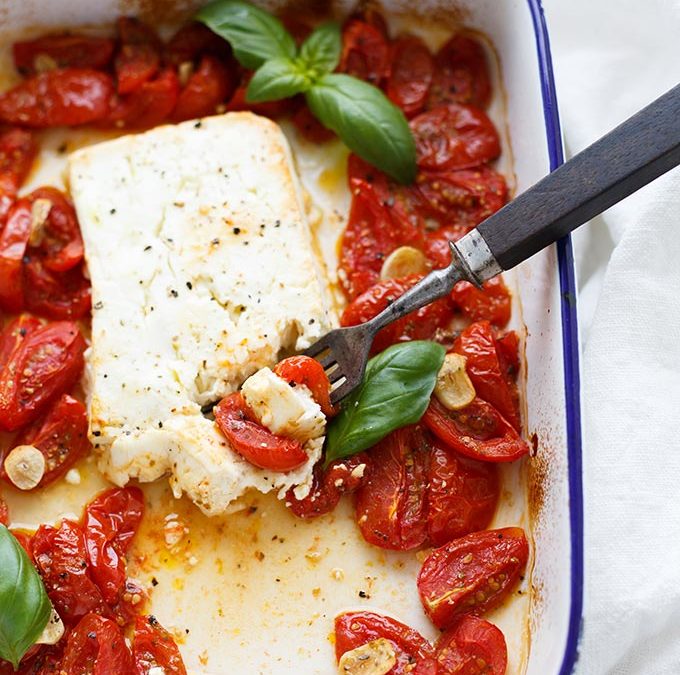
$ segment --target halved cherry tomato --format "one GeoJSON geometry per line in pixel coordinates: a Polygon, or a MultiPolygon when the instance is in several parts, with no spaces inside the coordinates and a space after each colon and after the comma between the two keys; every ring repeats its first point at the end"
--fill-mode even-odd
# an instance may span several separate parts
{"type": "Polygon", "coordinates": [[[291,488],[287,491],[285,501],[286,505],[297,517],[305,519],[317,517],[332,512],[337,505],[342,495],[351,493],[357,490],[362,482],[368,459],[363,452],[343,460],[333,461],[325,470],[321,461],[314,466],[312,487],[308,495],[300,500],[295,495],[295,488],[291,488]]]}
{"type": "Polygon", "coordinates": [[[6,325],[0,334],[0,370],[6,364],[14,351],[22,343],[25,338],[36,330],[42,325],[40,320],[28,314],[22,314],[6,325]]]}
{"type": "Polygon", "coordinates": [[[63,272],[71,269],[82,261],[84,253],[83,242],[75,210],[72,203],[64,193],[53,187],[47,186],[36,189],[25,197],[32,203],[39,199],[45,200],[51,204],[46,220],[42,227],[40,240],[35,246],[29,245],[30,254],[40,256],[45,267],[49,270],[55,272],[63,272]]]}
{"type": "Polygon", "coordinates": [[[33,558],[36,567],[41,576],[50,600],[64,622],[70,626],[79,621],[82,617],[91,612],[107,614],[108,610],[100,589],[90,577],[84,534],[81,526],[77,523],[64,519],[57,528],[42,524],[33,537],[31,543],[33,558]]]}
{"type": "Polygon", "coordinates": [[[86,344],[76,324],[64,321],[52,323],[41,327],[29,334],[13,352],[0,373],[0,428],[11,431],[22,427],[36,419],[53,401],[72,386],[79,379],[84,363],[83,354],[86,344]]]}
{"type": "Polygon", "coordinates": [[[138,89],[146,82],[150,81],[158,72],[160,65],[160,55],[161,43],[154,31],[148,26],[136,18],[128,17],[120,17],[117,22],[117,26],[120,43],[120,49],[114,61],[117,83],[117,92],[122,95],[130,93],[138,89]]]}
{"type": "Polygon", "coordinates": [[[385,257],[398,247],[407,245],[423,249],[423,236],[418,220],[410,218],[403,208],[400,200],[388,194],[386,186],[378,180],[373,183],[353,179],[353,195],[348,224],[342,236],[340,255],[340,267],[343,273],[342,280],[344,289],[350,300],[367,290],[378,281],[381,268],[385,257]]]}
{"type": "Polygon", "coordinates": [[[517,460],[529,452],[529,447],[516,430],[492,405],[477,396],[468,406],[458,410],[448,410],[434,396],[422,419],[422,423],[449,447],[466,456],[483,461],[496,462],[509,462],[517,460]]]}
{"type": "Polygon", "coordinates": [[[485,108],[491,99],[491,89],[488,65],[484,49],[479,42],[463,35],[456,35],[443,45],[435,57],[435,70],[428,103],[430,108],[449,103],[466,103],[485,108]]]}
{"type": "Polygon", "coordinates": [[[498,157],[501,150],[499,136],[492,122],[483,110],[467,105],[453,103],[422,113],[411,120],[410,125],[416,143],[417,161],[419,168],[434,170],[462,169],[478,166],[498,157]]]}
{"type": "Polygon", "coordinates": [[[9,515],[8,508],[6,503],[0,495],[0,524],[5,525],[5,526],[9,525],[9,515]]]}
{"type": "Polygon", "coordinates": [[[388,96],[397,106],[401,108],[407,117],[411,117],[421,112],[425,105],[433,75],[434,65],[432,56],[427,46],[418,38],[414,36],[405,36],[394,41],[391,46],[391,66],[386,87],[386,92],[388,96]]]}
{"type": "Polygon", "coordinates": [[[439,442],[433,441],[428,465],[427,508],[427,522],[429,542],[435,546],[440,546],[453,539],[487,527],[492,519],[498,500],[500,487],[497,467],[490,463],[479,462],[460,456],[439,442]]]}
{"type": "Polygon", "coordinates": [[[62,126],[75,126],[99,121],[105,118],[109,111],[109,104],[113,90],[113,83],[111,77],[105,73],[90,69],[67,68],[47,72],[33,76],[15,87],[0,95],[0,120],[7,123],[39,128],[62,126]]]}
{"type": "Polygon", "coordinates": [[[167,120],[174,109],[178,99],[180,87],[177,75],[172,67],[162,70],[156,79],[143,82],[129,94],[114,99],[113,105],[104,125],[119,128],[144,129],[156,126],[167,120]]]}
{"type": "Polygon", "coordinates": [[[433,648],[430,642],[417,631],[390,617],[366,611],[345,612],[337,616],[335,620],[335,647],[336,657],[338,661],[345,652],[352,650],[376,639],[383,638],[391,642],[395,650],[397,660],[395,666],[389,671],[389,675],[407,675],[413,673],[420,674],[423,670],[414,669],[414,665],[423,660],[429,660],[433,655],[433,648]]]}
{"type": "Polygon", "coordinates": [[[438,628],[446,629],[452,626],[456,618],[462,614],[480,615],[496,606],[508,595],[520,578],[528,559],[529,550],[526,536],[521,528],[512,527],[476,532],[455,540],[433,551],[425,560],[418,576],[417,586],[425,612],[438,628]]]}
{"type": "Polygon", "coordinates": [[[488,321],[479,321],[467,327],[460,335],[454,343],[453,351],[466,357],[466,369],[478,396],[494,406],[502,416],[510,422],[516,430],[520,430],[519,395],[516,383],[503,369],[500,362],[493,329],[488,321]]]}
{"type": "Polygon", "coordinates": [[[180,93],[172,115],[173,121],[180,121],[202,117],[214,114],[218,105],[225,102],[232,94],[236,85],[235,75],[221,61],[211,56],[204,56],[198,68],[189,78],[186,84],[180,93]]]}
{"type": "Polygon", "coordinates": [[[297,355],[281,360],[274,368],[274,373],[292,385],[304,385],[310,390],[314,399],[319,405],[322,411],[327,417],[332,416],[337,412],[331,403],[330,398],[331,385],[327,375],[320,363],[314,359],[303,355],[297,355]]]}
{"type": "Polygon", "coordinates": [[[317,119],[311,112],[306,104],[302,103],[292,115],[291,120],[297,129],[309,142],[317,144],[326,142],[334,138],[335,134],[324,126],[317,119]]]}
{"type": "Polygon", "coordinates": [[[141,609],[148,600],[148,594],[145,588],[137,581],[131,578],[127,578],[123,587],[119,593],[117,602],[110,605],[111,614],[119,625],[127,625],[133,621],[139,614],[141,609]]]}
{"type": "Polygon", "coordinates": [[[24,198],[11,205],[4,227],[0,233],[0,308],[11,313],[21,311],[25,304],[24,287],[22,275],[22,266],[31,232],[32,219],[30,202],[24,198]]]}
{"type": "Polygon", "coordinates": [[[164,58],[166,62],[175,65],[188,62],[194,62],[202,56],[207,54],[221,59],[226,62],[231,60],[231,49],[229,43],[221,38],[204,24],[196,22],[191,22],[181,27],[167,43],[164,50],[164,58]]]}
{"type": "Polygon", "coordinates": [[[136,675],[147,675],[152,668],[161,669],[164,675],[186,675],[186,670],[178,648],[172,637],[160,624],[153,615],[136,617],[133,641],[133,656],[136,675]]]}
{"type": "Polygon", "coordinates": [[[89,280],[84,276],[82,264],[65,272],[52,272],[45,268],[40,257],[30,255],[24,260],[23,273],[26,309],[46,318],[58,320],[67,319],[81,319],[89,313],[91,306],[91,289],[89,280]]]}
{"type": "Polygon", "coordinates": [[[520,368],[519,343],[519,337],[515,331],[508,331],[496,338],[496,347],[502,372],[512,381],[514,381],[520,368]]]}
{"type": "Polygon", "coordinates": [[[379,87],[389,74],[390,60],[389,46],[385,35],[376,27],[359,19],[349,19],[342,28],[342,53],[338,70],[342,72],[364,80],[379,87]]]}
{"type": "Polygon", "coordinates": [[[352,13],[348,19],[348,20],[357,19],[374,27],[387,39],[389,39],[389,32],[387,23],[382,13],[374,7],[368,6],[369,7],[364,7],[352,13]]]}
{"type": "MultiPolygon", "coordinates": [[[[86,408],[82,403],[67,394],[63,394],[52,406],[44,417],[22,431],[13,443],[14,447],[21,445],[33,445],[41,451],[46,461],[45,473],[37,487],[43,487],[53,482],[62,475],[81,457],[85,454],[90,446],[87,435],[88,425],[86,408]]],[[[0,473],[5,477],[3,468],[0,473]]]]}
{"type": "Polygon", "coordinates": [[[229,442],[232,448],[252,464],[261,468],[282,472],[290,471],[302,465],[309,457],[300,443],[296,440],[275,435],[255,421],[254,417],[240,393],[236,392],[225,397],[213,410],[217,425],[229,442]]]}
{"type": "MultiPolygon", "coordinates": [[[[493,325],[499,328],[503,327],[510,321],[512,299],[509,291],[502,278],[498,276],[484,282],[481,290],[467,281],[462,281],[456,284],[450,296],[454,305],[465,317],[474,322],[483,321],[488,321],[493,325]]],[[[497,340],[495,345],[498,351],[497,340]]]]}
{"type": "Polygon", "coordinates": [[[7,214],[16,197],[18,191],[28,174],[37,153],[37,148],[32,132],[15,127],[11,127],[0,131],[0,227],[4,222],[7,214]]]}
{"type": "MultiPolygon", "coordinates": [[[[372,345],[372,353],[379,353],[392,344],[411,340],[433,339],[437,330],[447,324],[453,317],[453,309],[449,298],[443,298],[409,314],[379,331],[372,345]]],[[[352,301],[345,309],[341,317],[341,326],[351,326],[366,322],[378,314],[422,279],[423,275],[417,274],[398,279],[391,279],[377,283],[352,301]]]]}
{"type": "Polygon", "coordinates": [[[436,651],[437,675],[505,675],[507,666],[507,649],[503,633],[493,624],[483,619],[468,615],[462,617],[438,639],[435,647],[436,651]]]}
{"type": "Polygon", "coordinates": [[[131,653],[119,628],[114,621],[95,614],[87,614],[78,624],[68,636],[61,666],[62,671],[71,675],[131,675],[134,671],[131,653]]]}
{"type": "Polygon", "coordinates": [[[144,511],[144,496],[138,487],[111,488],[101,494],[86,507],[84,518],[85,541],[92,577],[100,588],[107,602],[111,604],[116,602],[125,583],[125,574],[126,566],[125,555],[139,527],[144,511]]]}
{"type": "Polygon", "coordinates": [[[365,540],[384,549],[407,550],[419,548],[427,541],[427,520],[425,495],[427,487],[427,466],[429,459],[429,443],[424,431],[419,425],[395,430],[371,449],[370,458],[363,481],[356,493],[356,521],[365,540]]]}
{"type": "Polygon", "coordinates": [[[44,70],[44,65],[55,68],[65,68],[70,67],[81,68],[104,69],[110,64],[113,55],[114,43],[112,39],[73,34],[66,35],[48,35],[33,40],[14,42],[13,47],[14,63],[18,71],[23,75],[31,75],[44,70]],[[41,60],[47,61],[46,65],[41,60]]]}

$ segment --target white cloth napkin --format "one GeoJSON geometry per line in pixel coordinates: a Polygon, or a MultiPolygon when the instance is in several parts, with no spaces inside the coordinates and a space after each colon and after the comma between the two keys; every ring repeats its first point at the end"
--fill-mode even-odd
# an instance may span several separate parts
{"type": "MultiPolygon", "coordinates": [[[[574,235],[580,287],[579,310],[583,343],[582,376],[583,385],[586,578],[584,624],[577,675],[680,675],[680,170],[676,169],[615,207],[574,235]]],[[[680,0],[544,0],[552,42],[559,102],[568,154],[574,154],[680,81],[680,0]]]]}

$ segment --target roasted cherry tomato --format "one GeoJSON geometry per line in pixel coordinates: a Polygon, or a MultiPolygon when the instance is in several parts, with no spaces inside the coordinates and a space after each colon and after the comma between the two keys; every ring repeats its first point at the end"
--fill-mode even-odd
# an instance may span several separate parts
{"type": "Polygon", "coordinates": [[[320,363],[314,359],[303,355],[299,355],[286,358],[279,362],[274,368],[274,373],[292,385],[304,385],[310,390],[314,399],[319,405],[322,411],[327,417],[332,416],[337,412],[331,403],[330,398],[331,385],[327,375],[320,363]]]}
{"type": "MultiPolygon", "coordinates": [[[[503,327],[510,321],[512,299],[509,291],[502,278],[498,276],[484,282],[482,290],[467,281],[462,281],[456,284],[450,296],[454,305],[465,317],[474,322],[483,321],[488,321],[493,325],[499,328],[503,327]]],[[[498,351],[497,340],[495,345],[498,351]]]]}
{"type": "Polygon", "coordinates": [[[351,19],[343,26],[342,37],[342,52],[338,70],[342,72],[364,80],[378,87],[382,84],[389,74],[390,62],[390,52],[388,42],[384,34],[377,27],[358,19],[351,19]]]}
{"type": "Polygon", "coordinates": [[[466,369],[478,396],[494,406],[502,416],[510,422],[516,430],[520,430],[519,396],[516,383],[503,368],[500,361],[493,329],[488,321],[479,321],[467,327],[460,335],[454,344],[453,351],[466,357],[466,369]]]}
{"type": "Polygon", "coordinates": [[[160,65],[160,55],[161,43],[154,31],[138,19],[130,17],[120,17],[117,22],[118,33],[120,42],[120,48],[114,62],[117,81],[117,90],[120,95],[128,94],[138,89],[146,82],[150,81],[158,72],[160,65]]]}
{"type": "Polygon", "coordinates": [[[423,250],[423,234],[418,222],[411,219],[403,212],[399,200],[389,198],[380,184],[356,181],[354,189],[348,224],[343,234],[341,242],[340,259],[343,287],[351,301],[379,281],[380,271],[385,257],[398,247],[407,245],[423,250]]]}
{"type": "Polygon", "coordinates": [[[49,35],[33,40],[14,42],[13,47],[14,62],[18,71],[24,76],[58,68],[65,68],[70,67],[81,68],[104,69],[110,64],[113,55],[114,45],[113,40],[101,37],[95,37],[73,34],[66,35],[49,35]]]}
{"type": "Polygon", "coordinates": [[[217,58],[204,55],[197,70],[191,74],[186,84],[180,92],[172,117],[173,121],[180,121],[202,117],[214,114],[218,105],[225,102],[232,94],[236,85],[235,74],[217,58]]]}
{"type": "Polygon", "coordinates": [[[110,76],[102,72],[89,69],[68,68],[43,73],[33,76],[0,96],[0,120],[7,123],[39,128],[62,126],[74,126],[96,122],[103,120],[109,112],[110,99],[113,92],[113,83],[110,76]]]}
{"type": "Polygon", "coordinates": [[[87,614],[78,624],[68,636],[61,666],[63,672],[72,675],[130,675],[135,672],[133,665],[132,656],[121,631],[114,621],[95,614],[87,614]]]}
{"type": "Polygon", "coordinates": [[[467,406],[458,410],[448,410],[434,396],[421,421],[443,442],[449,447],[466,456],[483,461],[496,462],[509,462],[517,460],[529,452],[529,447],[516,430],[492,405],[480,398],[476,398],[467,406]]]}
{"type": "Polygon", "coordinates": [[[160,669],[166,675],[186,675],[186,670],[178,648],[170,634],[163,628],[155,617],[151,616],[140,616],[136,618],[133,642],[133,657],[136,675],[148,675],[152,669],[160,669]]]}
{"type": "Polygon", "coordinates": [[[374,27],[387,39],[389,39],[388,25],[382,13],[376,8],[368,6],[369,7],[363,7],[359,10],[351,14],[348,20],[357,19],[374,27]]]}
{"type": "Polygon", "coordinates": [[[59,615],[67,625],[72,626],[88,613],[93,612],[106,614],[108,611],[100,589],[91,578],[88,566],[88,559],[83,531],[80,525],[64,518],[58,528],[42,525],[33,536],[31,543],[33,559],[42,579],[49,597],[59,615]]]}
{"type": "Polygon", "coordinates": [[[0,370],[6,364],[12,354],[28,335],[32,333],[42,325],[39,319],[28,314],[22,314],[6,325],[4,329],[0,332],[0,370]]]}
{"type": "Polygon", "coordinates": [[[435,546],[440,546],[453,539],[487,527],[495,512],[499,494],[499,480],[497,468],[494,464],[475,461],[461,456],[446,447],[440,442],[433,441],[428,466],[427,507],[427,522],[429,542],[435,546]]]}
{"type": "Polygon", "coordinates": [[[436,653],[437,675],[505,675],[507,666],[507,649],[503,633],[494,625],[483,619],[467,615],[460,618],[451,628],[441,635],[435,646],[436,653]]]}
{"type": "Polygon", "coordinates": [[[498,605],[510,592],[520,578],[528,560],[529,548],[523,529],[512,527],[500,529],[476,532],[455,540],[433,551],[425,560],[418,576],[417,584],[422,603],[426,613],[438,628],[446,629],[453,625],[456,618],[462,614],[480,615],[498,605]]]}
{"type": "Polygon", "coordinates": [[[470,104],[483,108],[487,106],[491,97],[491,87],[487,61],[484,49],[479,42],[463,35],[454,35],[439,51],[435,57],[435,70],[428,102],[430,108],[434,108],[442,104],[455,103],[463,103],[470,104]]]}
{"type": "Polygon", "coordinates": [[[35,645],[31,647],[23,658],[16,672],[9,662],[0,660],[0,675],[62,675],[61,664],[63,648],[60,642],[57,646],[39,645],[35,645]]]}
{"type": "Polygon", "coordinates": [[[252,464],[261,468],[282,472],[290,471],[302,465],[309,457],[300,443],[296,440],[275,435],[257,422],[240,393],[236,392],[225,397],[213,410],[217,425],[229,442],[232,448],[252,464]]]}
{"type": "Polygon", "coordinates": [[[412,673],[420,674],[425,671],[413,668],[419,661],[428,660],[433,656],[433,647],[419,632],[390,617],[366,611],[342,613],[335,618],[335,647],[336,657],[338,662],[345,652],[352,650],[374,640],[381,638],[389,640],[393,645],[396,655],[396,665],[389,671],[389,675],[408,675],[412,673]]]}
{"type": "Polygon", "coordinates": [[[157,126],[169,118],[176,105],[179,95],[179,80],[173,68],[167,68],[162,70],[156,79],[143,82],[129,94],[115,98],[112,108],[103,126],[112,126],[116,128],[123,128],[142,129],[157,126]]]}
{"type": "Polygon", "coordinates": [[[124,585],[119,594],[117,602],[113,603],[110,607],[112,617],[116,620],[119,625],[127,625],[134,621],[139,614],[141,606],[143,608],[148,600],[148,594],[145,588],[137,581],[131,578],[127,578],[124,585]]]}
{"type": "Polygon", "coordinates": [[[334,138],[335,134],[324,126],[314,116],[306,104],[302,103],[292,115],[291,120],[297,129],[309,142],[317,144],[326,142],[334,138]]]}
{"type": "Polygon", "coordinates": [[[394,431],[372,448],[364,479],[356,494],[356,520],[363,537],[370,543],[385,549],[408,550],[421,547],[427,540],[427,520],[425,496],[427,487],[427,467],[429,459],[429,442],[423,429],[417,425],[394,431]]]}
{"type": "Polygon", "coordinates": [[[85,540],[92,577],[98,585],[108,603],[112,604],[116,602],[125,584],[125,574],[126,566],[125,555],[139,527],[144,511],[144,496],[138,487],[110,488],[100,495],[86,507],[84,519],[85,540]]]}
{"type": "Polygon", "coordinates": [[[405,36],[394,41],[391,46],[391,65],[386,87],[386,92],[388,96],[397,106],[401,108],[407,117],[411,117],[421,112],[424,108],[433,76],[434,64],[432,56],[428,48],[419,38],[412,36],[405,36]]]}
{"type": "Polygon", "coordinates": [[[40,257],[45,268],[54,272],[64,272],[73,268],[83,260],[84,250],[83,242],[75,210],[71,201],[60,191],[53,187],[39,187],[26,197],[33,205],[34,211],[38,210],[36,206],[36,201],[41,200],[42,204],[46,205],[43,222],[34,222],[39,215],[34,213],[31,239],[28,244],[31,255],[40,257]]]}
{"type": "MultiPolygon", "coordinates": [[[[411,340],[433,339],[437,330],[447,324],[453,317],[453,309],[450,300],[445,297],[411,313],[380,330],[373,342],[372,353],[379,353],[392,344],[411,340]]],[[[383,310],[424,277],[417,274],[401,278],[379,282],[357,297],[345,308],[340,320],[341,326],[351,326],[367,322],[383,310]]]]}
{"type": "Polygon", "coordinates": [[[52,323],[41,327],[29,334],[13,352],[0,373],[0,428],[11,431],[22,427],[36,419],[53,401],[72,386],[79,379],[84,364],[83,353],[86,346],[84,339],[74,323],[65,321],[52,323]]]}
{"type": "Polygon", "coordinates": [[[498,157],[501,150],[499,136],[492,122],[483,110],[467,105],[455,103],[439,107],[419,115],[411,120],[410,125],[416,143],[417,161],[419,168],[439,171],[444,170],[469,168],[478,166],[498,157]]]}
{"type": "Polygon", "coordinates": [[[0,524],[5,525],[5,526],[9,525],[9,515],[8,508],[6,503],[0,495],[0,524]]]}
{"type": "Polygon", "coordinates": [[[496,347],[502,372],[512,381],[514,381],[520,368],[519,345],[519,337],[515,331],[509,331],[496,338],[496,347]]]}
{"type": "Polygon", "coordinates": [[[16,197],[18,190],[22,185],[30,170],[37,153],[37,148],[32,132],[12,126],[0,132],[0,229],[4,222],[8,212],[16,197]]]}
{"type": "Polygon", "coordinates": [[[363,479],[368,457],[363,452],[346,459],[333,461],[325,470],[321,462],[314,466],[312,489],[306,497],[299,499],[295,496],[296,487],[290,488],[286,494],[285,504],[298,517],[303,519],[314,518],[332,512],[337,505],[342,495],[351,493],[357,490],[363,479]]]}
{"type": "Polygon", "coordinates": [[[228,42],[221,38],[204,24],[196,22],[183,25],[166,45],[164,51],[165,62],[178,66],[183,63],[192,62],[207,54],[221,59],[226,62],[231,60],[231,49],[228,42]]]}
{"type": "MultiPolygon", "coordinates": [[[[53,482],[62,475],[81,457],[86,453],[90,446],[87,435],[88,425],[86,406],[66,393],[50,407],[44,418],[38,420],[22,431],[14,441],[12,446],[32,445],[38,448],[45,457],[46,465],[43,477],[37,487],[43,487],[53,482]]],[[[0,473],[4,475],[4,468],[0,473]]]]}
{"type": "Polygon", "coordinates": [[[22,267],[31,233],[32,220],[31,205],[27,199],[22,199],[11,205],[4,227],[0,233],[0,308],[10,312],[18,312],[24,307],[25,301],[22,267]]]}
{"type": "Polygon", "coordinates": [[[52,272],[45,268],[40,257],[29,255],[25,261],[23,269],[26,308],[36,314],[53,320],[80,319],[87,315],[91,308],[91,289],[89,280],[84,276],[82,264],[65,272],[52,272]]]}

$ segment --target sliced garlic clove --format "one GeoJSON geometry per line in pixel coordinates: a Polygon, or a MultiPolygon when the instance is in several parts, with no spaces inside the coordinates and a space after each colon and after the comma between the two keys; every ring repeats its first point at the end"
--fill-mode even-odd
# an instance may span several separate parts
{"type": "Polygon", "coordinates": [[[458,410],[468,405],[474,400],[476,393],[473,385],[466,371],[466,357],[454,353],[450,353],[445,356],[444,362],[437,376],[434,393],[441,404],[449,410],[458,410]]]}
{"type": "Polygon", "coordinates": [[[392,643],[384,638],[378,638],[343,654],[339,661],[338,670],[339,675],[384,675],[390,672],[396,663],[396,654],[392,643]]]}
{"type": "Polygon", "coordinates": [[[40,450],[34,446],[30,445],[21,445],[12,449],[5,459],[4,466],[5,470],[10,481],[18,488],[22,490],[30,490],[36,487],[40,482],[44,476],[46,464],[44,456],[40,450]]]}
{"type": "Polygon", "coordinates": [[[421,274],[427,272],[427,260],[423,252],[416,248],[409,246],[403,246],[396,249],[386,257],[383,263],[380,275],[381,280],[386,280],[404,277],[413,274],[421,274]]]}
{"type": "Polygon", "coordinates": [[[54,645],[61,639],[64,633],[64,626],[62,621],[55,609],[52,607],[50,616],[46,625],[41,634],[36,641],[36,644],[54,645]]]}
{"type": "Polygon", "coordinates": [[[188,82],[190,78],[194,72],[194,65],[192,61],[186,61],[180,63],[178,67],[178,78],[181,86],[184,87],[188,82]]]}
{"type": "Polygon", "coordinates": [[[39,246],[43,241],[45,233],[45,226],[53,203],[49,199],[39,198],[32,203],[31,210],[31,231],[28,243],[32,246],[39,246]]]}
{"type": "Polygon", "coordinates": [[[33,60],[33,65],[35,70],[38,74],[55,70],[59,67],[57,61],[49,55],[44,53],[38,53],[33,60]]]}

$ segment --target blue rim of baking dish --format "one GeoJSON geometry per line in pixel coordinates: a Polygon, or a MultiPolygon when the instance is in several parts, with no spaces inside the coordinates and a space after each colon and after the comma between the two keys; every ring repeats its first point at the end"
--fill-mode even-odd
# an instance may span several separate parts
{"type": "MultiPolygon", "coordinates": [[[[561,307],[567,438],[571,553],[571,604],[566,644],[559,675],[568,675],[572,673],[578,657],[578,646],[582,622],[584,571],[583,541],[584,537],[580,392],[579,349],[576,298],[576,282],[571,238],[567,236],[556,243],[557,248],[561,301],[561,307]]],[[[535,31],[550,167],[551,172],[564,162],[564,153],[548,32],[541,0],[527,0],[535,31]]]]}

